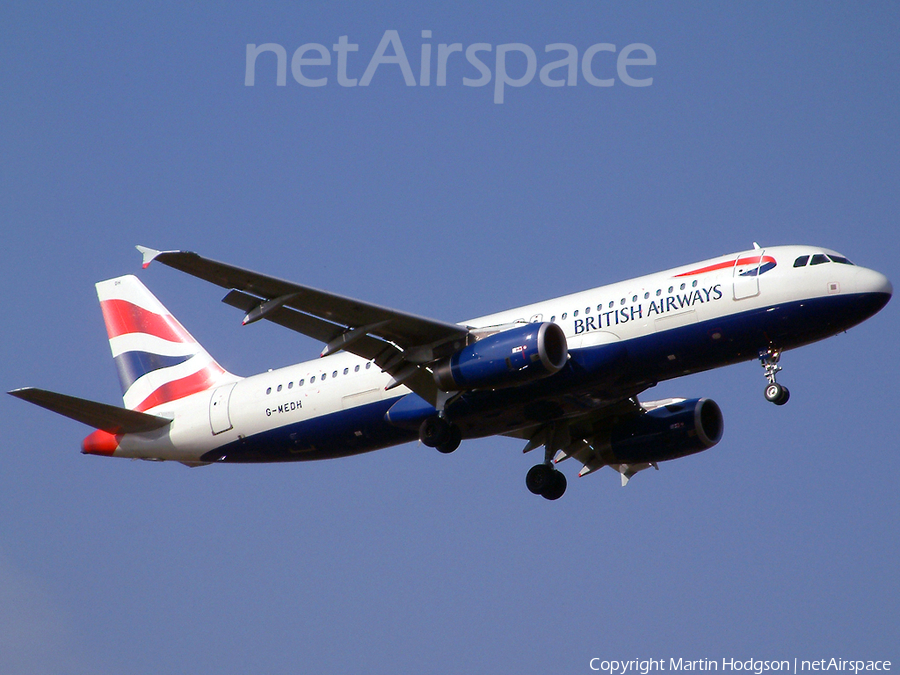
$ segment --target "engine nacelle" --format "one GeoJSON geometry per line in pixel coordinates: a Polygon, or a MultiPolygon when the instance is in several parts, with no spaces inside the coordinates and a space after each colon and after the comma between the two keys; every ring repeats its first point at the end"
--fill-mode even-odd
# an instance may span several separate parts
{"type": "Polygon", "coordinates": [[[610,449],[617,463],[631,464],[664,461],[681,457],[711,448],[721,440],[724,427],[721,410],[713,400],[703,398],[687,400],[655,409],[636,418],[619,424],[612,428],[610,438],[610,449]]]}
{"type": "Polygon", "coordinates": [[[480,388],[503,388],[546,377],[558,372],[566,363],[568,355],[567,343],[564,332],[557,324],[545,322],[528,324],[490,335],[466,347],[434,367],[433,372],[438,387],[445,391],[456,391],[480,388]]]}

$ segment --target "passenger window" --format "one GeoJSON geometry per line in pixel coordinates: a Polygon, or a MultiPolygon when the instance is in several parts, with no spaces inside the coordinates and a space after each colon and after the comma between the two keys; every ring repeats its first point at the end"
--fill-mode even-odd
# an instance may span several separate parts
{"type": "Polygon", "coordinates": [[[792,267],[798,268],[806,266],[809,259],[809,255],[805,255],[797,258],[794,262],[792,267]]]}
{"type": "Polygon", "coordinates": [[[311,384],[316,382],[316,376],[312,376],[310,379],[311,384]]]}
{"type": "Polygon", "coordinates": [[[271,394],[272,390],[271,386],[270,388],[269,386],[266,391],[266,394],[269,395],[271,394]]]}
{"type": "Polygon", "coordinates": [[[349,372],[349,368],[345,368],[343,372],[344,375],[347,375],[349,372]]]}
{"type": "Polygon", "coordinates": [[[810,265],[817,265],[824,264],[830,262],[827,256],[823,254],[817,254],[813,256],[810,265]]]}
{"type": "Polygon", "coordinates": [[[637,294],[636,296],[635,294],[632,299],[632,302],[637,302],[638,298],[637,294]]]}
{"type": "Polygon", "coordinates": [[[590,307],[586,307],[585,312],[585,314],[589,314],[590,312],[590,307]]]}
{"type": "Polygon", "coordinates": [[[644,297],[644,299],[649,299],[650,295],[650,293],[649,292],[645,292],[644,297]]]}
{"type": "Polygon", "coordinates": [[[575,310],[573,313],[573,317],[578,317],[579,313],[579,310],[575,310]]]}
{"type": "Polygon", "coordinates": [[[332,377],[335,378],[337,377],[338,371],[336,370],[332,372],[332,377]]]}
{"type": "Polygon", "coordinates": [[[692,284],[692,287],[695,288],[697,287],[698,283],[697,279],[696,281],[695,279],[692,284]]]}
{"type": "Polygon", "coordinates": [[[371,362],[367,362],[365,367],[366,369],[370,369],[371,367],[371,362]]]}
{"type": "Polygon", "coordinates": [[[685,290],[686,286],[686,284],[682,283],[680,286],[680,290],[685,290]]]}
{"type": "Polygon", "coordinates": [[[614,301],[610,301],[608,305],[608,308],[612,309],[614,306],[614,301]]]}
{"type": "Polygon", "coordinates": [[[358,373],[360,369],[360,366],[358,365],[356,365],[353,371],[358,373]]]}
{"type": "Polygon", "coordinates": [[[298,386],[301,387],[304,385],[305,380],[303,379],[302,379],[298,381],[298,386]]]}
{"type": "Polygon", "coordinates": [[[567,313],[563,313],[561,317],[561,320],[565,320],[567,317],[567,313]]]}
{"type": "Polygon", "coordinates": [[[280,392],[282,391],[282,386],[280,383],[277,387],[277,391],[280,392]]]}
{"type": "Polygon", "coordinates": [[[326,380],[327,375],[328,374],[324,373],[322,375],[321,373],[320,380],[322,381],[326,380]]]}
{"type": "Polygon", "coordinates": [[[292,381],[288,383],[288,389],[292,389],[293,387],[293,381],[292,381]]]}
{"type": "Polygon", "coordinates": [[[661,295],[662,291],[663,290],[659,289],[656,292],[656,296],[659,297],[661,295]]]}

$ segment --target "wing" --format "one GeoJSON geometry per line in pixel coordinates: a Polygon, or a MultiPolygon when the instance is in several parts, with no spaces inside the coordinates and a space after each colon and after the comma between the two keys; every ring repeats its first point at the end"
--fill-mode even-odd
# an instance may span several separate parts
{"type": "Polygon", "coordinates": [[[344,349],[372,361],[393,377],[388,389],[403,384],[434,405],[437,401],[438,389],[427,366],[435,360],[453,353],[467,344],[469,331],[465,326],[433,320],[275,278],[205,258],[193,252],[171,251],[162,252],[138,246],[146,268],[153,260],[230,290],[222,301],[245,312],[244,325],[265,319],[326,343],[322,356],[344,349]]]}

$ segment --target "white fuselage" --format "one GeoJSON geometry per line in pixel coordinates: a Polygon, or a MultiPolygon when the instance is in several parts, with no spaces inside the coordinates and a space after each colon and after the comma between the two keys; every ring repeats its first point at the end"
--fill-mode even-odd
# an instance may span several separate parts
{"type": "MultiPolygon", "coordinates": [[[[717,360],[680,370],[664,369],[649,379],[653,382],[742,359],[755,358],[757,354],[729,353],[716,332],[716,321],[739,315],[752,323],[760,312],[804,308],[804,304],[892,291],[884,275],[855,265],[832,262],[794,267],[795,260],[803,256],[838,255],[823,248],[788,246],[733,254],[461,322],[470,329],[546,320],[558,324],[565,333],[570,353],[616,343],[635,344],[653,336],[664,344],[668,334],[682,342],[689,333],[677,331],[697,323],[710,328],[693,350],[722,348],[717,360]]],[[[360,452],[415,438],[406,434],[388,435],[377,442],[354,445],[354,436],[363,440],[371,431],[371,422],[351,413],[368,405],[381,418],[384,407],[412,392],[403,386],[385,390],[391,378],[371,362],[343,352],[263,373],[161,405],[146,412],[175,420],[169,427],[156,432],[124,435],[114,456],[202,463],[216,460],[216,448],[231,448],[250,439],[276,438],[296,448],[296,456],[277,459],[308,459],[360,452]],[[328,419],[333,424],[358,424],[360,429],[346,428],[347,448],[319,448],[301,439],[307,425],[328,419]]],[[[833,334],[828,325],[818,332],[783,339],[785,349],[833,334]]]]}

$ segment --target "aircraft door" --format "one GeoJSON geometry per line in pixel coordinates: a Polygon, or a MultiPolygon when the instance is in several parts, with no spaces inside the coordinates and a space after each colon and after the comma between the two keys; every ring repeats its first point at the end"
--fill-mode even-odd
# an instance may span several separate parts
{"type": "Polygon", "coordinates": [[[764,253],[764,249],[757,249],[753,251],[741,254],[736,258],[733,270],[733,288],[734,300],[740,300],[755,297],[760,294],[759,281],[759,272],[764,253]]]}
{"type": "Polygon", "coordinates": [[[217,388],[212,392],[210,401],[209,416],[211,431],[214,436],[229,430],[233,427],[230,417],[229,407],[231,394],[236,383],[231,383],[217,388]]]}

